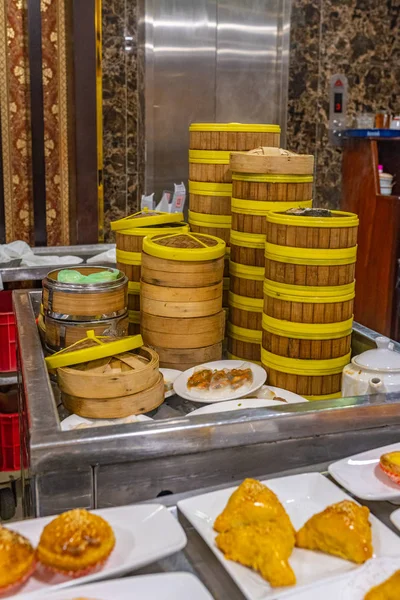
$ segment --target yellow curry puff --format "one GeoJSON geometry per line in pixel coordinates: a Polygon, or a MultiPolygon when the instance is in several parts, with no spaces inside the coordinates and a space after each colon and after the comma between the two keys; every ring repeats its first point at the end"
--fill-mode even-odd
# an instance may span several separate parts
{"type": "Polygon", "coordinates": [[[365,596],[364,600],[399,600],[400,596],[400,569],[387,580],[371,589],[365,596]]]}
{"type": "Polygon", "coordinates": [[[389,452],[381,456],[379,465],[382,471],[396,484],[400,485],[400,451],[389,452]]]}
{"type": "Polygon", "coordinates": [[[267,580],[272,587],[286,586],[296,584],[296,578],[288,560],[293,550],[295,542],[295,532],[287,513],[275,494],[257,480],[246,479],[231,496],[224,510],[217,518],[214,524],[214,528],[219,534],[216,538],[216,543],[227,559],[235,561],[259,571],[263,578],[267,580]]]}
{"type": "Polygon", "coordinates": [[[310,518],[296,535],[296,547],[319,551],[346,559],[355,563],[362,564],[373,556],[371,527],[369,521],[369,509],[358,505],[354,502],[346,500],[327,507],[326,509],[310,518]]]}
{"type": "Polygon", "coordinates": [[[21,585],[28,579],[35,569],[36,561],[35,551],[28,539],[17,533],[4,527],[0,526],[0,594],[7,592],[21,585]]]}
{"type": "Polygon", "coordinates": [[[83,509],[75,509],[62,514],[49,523],[43,530],[37,550],[38,559],[42,565],[54,571],[73,577],[79,577],[97,569],[101,567],[109,556],[115,546],[115,538],[112,528],[104,519],[83,509]]]}

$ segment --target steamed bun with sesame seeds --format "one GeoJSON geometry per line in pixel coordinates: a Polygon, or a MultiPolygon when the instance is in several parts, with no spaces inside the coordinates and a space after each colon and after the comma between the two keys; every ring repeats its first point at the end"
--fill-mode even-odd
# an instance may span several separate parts
{"type": "Polygon", "coordinates": [[[36,560],[35,551],[28,539],[21,535],[7,528],[0,526],[0,594],[7,593],[20,586],[30,577],[34,570],[36,565],[36,560]]]}
{"type": "Polygon", "coordinates": [[[103,518],[84,509],[76,509],[61,514],[49,523],[42,532],[37,551],[38,559],[42,565],[51,570],[72,577],[79,577],[85,575],[102,567],[114,548],[115,538],[112,528],[103,518]]]}

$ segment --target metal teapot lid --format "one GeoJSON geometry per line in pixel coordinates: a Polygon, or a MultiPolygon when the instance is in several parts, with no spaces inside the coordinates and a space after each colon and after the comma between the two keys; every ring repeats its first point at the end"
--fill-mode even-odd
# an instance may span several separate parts
{"type": "Polygon", "coordinates": [[[377,347],[376,349],[369,350],[353,358],[352,361],[353,365],[371,370],[388,371],[400,371],[400,353],[395,351],[393,342],[388,338],[382,336],[375,339],[377,347]]]}

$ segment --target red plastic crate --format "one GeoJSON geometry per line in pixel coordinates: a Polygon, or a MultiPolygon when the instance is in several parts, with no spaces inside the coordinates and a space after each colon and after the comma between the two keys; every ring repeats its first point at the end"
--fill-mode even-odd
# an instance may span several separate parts
{"type": "Polygon", "coordinates": [[[12,291],[1,291],[0,294],[0,372],[9,372],[16,371],[16,333],[15,318],[12,305],[12,291]]]}
{"type": "Polygon", "coordinates": [[[4,414],[0,413],[0,471],[12,471],[20,469],[20,444],[19,421],[19,417],[18,413],[4,414]]]}

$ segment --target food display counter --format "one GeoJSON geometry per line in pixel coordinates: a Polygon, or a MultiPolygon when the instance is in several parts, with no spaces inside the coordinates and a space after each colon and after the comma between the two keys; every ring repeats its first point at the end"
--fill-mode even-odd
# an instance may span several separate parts
{"type": "MultiPolygon", "coordinates": [[[[14,291],[14,306],[18,331],[18,343],[20,362],[20,382],[21,438],[25,461],[29,468],[24,470],[24,509],[27,516],[43,516],[76,507],[99,508],[149,500],[169,493],[177,494],[215,485],[226,484],[244,477],[266,475],[334,460],[365,449],[394,442],[398,439],[400,420],[400,394],[367,396],[283,406],[278,409],[259,409],[190,417],[186,415],[196,407],[193,403],[174,397],[166,401],[153,416],[152,421],[61,432],[58,408],[60,403],[57,386],[51,382],[44,363],[42,347],[35,320],[40,305],[41,291],[14,291]]],[[[353,336],[353,350],[356,354],[374,345],[375,333],[355,324],[353,336]]]]}

